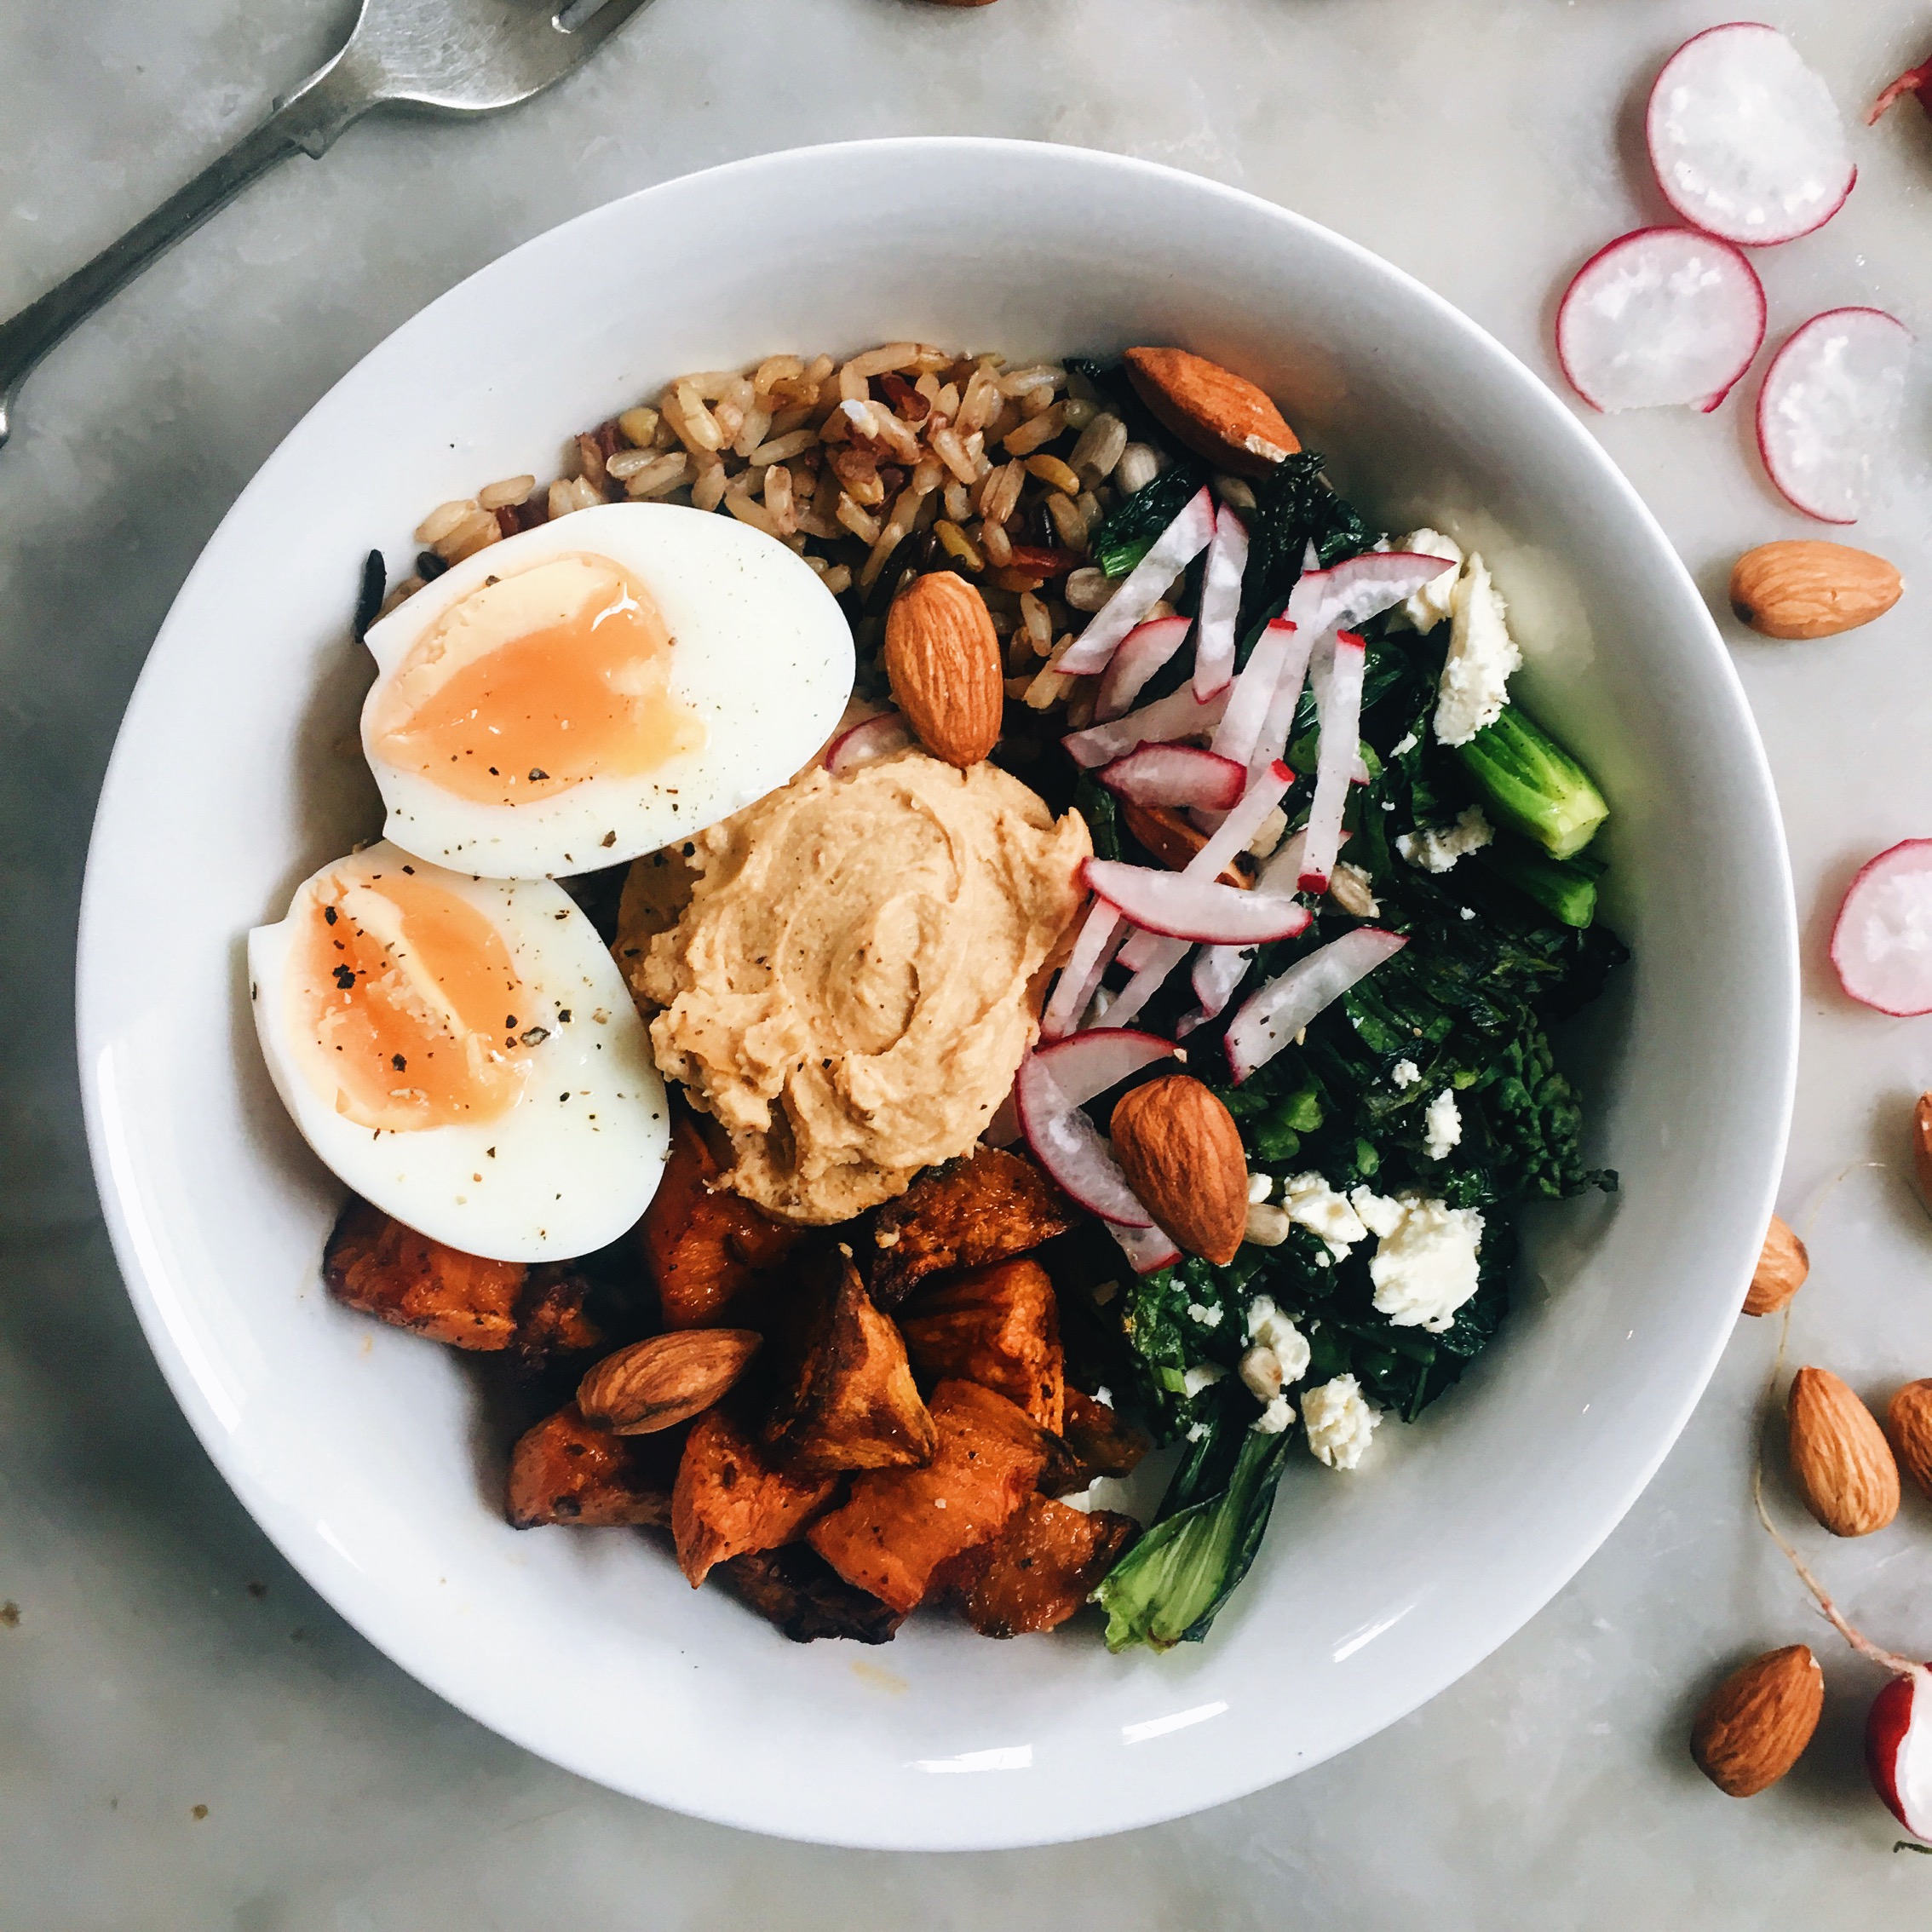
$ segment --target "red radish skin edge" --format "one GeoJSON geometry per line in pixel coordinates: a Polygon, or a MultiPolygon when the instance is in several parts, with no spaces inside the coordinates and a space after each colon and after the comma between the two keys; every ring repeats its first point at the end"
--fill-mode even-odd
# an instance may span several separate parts
{"type": "Polygon", "coordinates": [[[1094,713],[1095,722],[1109,722],[1126,714],[1146,684],[1176,653],[1192,624],[1185,616],[1145,620],[1128,633],[1100,676],[1094,713]]]}
{"type": "Polygon", "coordinates": [[[1913,850],[1923,854],[1923,871],[1932,874],[1932,839],[1904,840],[1882,852],[1862,866],[1845,894],[1836,918],[1830,944],[1831,959],[1843,991],[1854,1001],[1895,1017],[1912,1017],[1932,1011],[1932,957],[1929,956],[1923,1004],[1892,1006],[1857,990],[1853,981],[1860,963],[1850,956],[1855,935],[1851,926],[1854,904],[1866,887],[1900,854],[1913,850]],[[1853,969],[1853,976],[1848,976],[1848,965],[1853,969]]]}
{"type": "Polygon", "coordinates": [[[1932,1709],[1919,1711],[1918,1700],[1922,1690],[1932,1694],[1932,1671],[1920,1665],[1909,1675],[1896,1675],[1877,1694],[1868,1713],[1866,1738],[1867,1773],[1878,1796],[1903,1826],[1921,1840],[1932,1840],[1932,1817],[1915,1817],[1908,1811],[1907,1795],[1901,1788],[1899,1770],[1915,1715],[1921,1723],[1932,1723],[1932,1709]]]}
{"type": "Polygon", "coordinates": [[[1055,1182],[1080,1206],[1098,1216],[1132,1228],[1152,1227],[1153,1222],[1135,1197],[1104,1136],[1090,1119],[1061,1092],[1049,1069],[1032,1055],[1021,1065],[1015,1089],[1018,1119],[1030,1150],[1055,1182]]]}
{"type": "Polygon", "coordinates": [[[1888,86],[1876,100],[1867,116],[1867,125],[1874,125],[1900,98],[1908,94],[1915,95],[1923,109],[1932,114],[1932,60],[1920,66],[1906,71],[1888,86]]]}
{"type": "Polygon", "coordinates": [[[1090,890],[1134,924],[1169,939],[1209,944],[1258,945],[1292,935],[1305,927],[1306,911],[1291,900],[1256,896],[1252,892],[1182,874],[1101,860],[1088,860],[1083,866],[1083,877],[1090,890]]]}
{"type": "Polygon", "coordinates": [[[894,750],[910,747],[914,739],[904,715],[895,710],[863,719],[837,737],[827,749],[822,762],[827,772],[836,774],[864,762],[891,755],[894,750]]]}
{"type": "Polygon", "coordinates": [[[1099,782],[1122,797],[1142,805],[1196,808],[1225,813],[1238,803],[1247,786],[1246,766],[1206,750],[1178,745],[1144,745],[1095,773],[1099,782]]]}
{"type": "MultiPolygon", "coordinates": [[[[1681,231],[1653,227],[1629,232],[1601,247],[1581,266],[1569,285],[1559,307],[1555,331],[1555,354],[1567,381],[1581,399],[1598,413],[1609,413],[1583,385],[1565,348],[1565,313],[1592,269],[1613,253],[1645,237],[1659,233],[1676,233],[1681,231]]],[[[1746,373],[1762,345],[1768,322],[1768,303],[1761,281],[1741,250],[1731,242],[1697,231],[1700,238],[1716,247],[1730,250],[1746,269],[1756,296],[1757,320],[1754,344],[1734,373],[1721,388],[1703,400],[1687,405],[1708,414],[1718,408],[1746,373]]]]}
{"type": "Polygon", "coordinates": [[[1140,1070],[1161,1060],[1179,1055],[1175,1044],[1145,1030],[1101,1026],[1038,1049],[1035,1055],[1053,1072],[1057,1086],[1073,1105],[1083,1106],[1140,1070]]]}
{"type": "MultiPolygon", "coordinates": [[[[1721,234],[1705,227],[1699,216],[1702,211],[1680,204],[1658,162],[1652,125],[1660,96],[1678,61],[1691,48],[1716,36],[1732,34],[1740,28],[1778,32],[1762,22],[1733,21],[1716,24],[1692,36],[1675,50],[1659,72],[1646,102],[1645,124],[1646,147],[1653,177],[1665,200],[1688,227],[1714,239],[1743,247],[1774,247],[1816,232],[1836,216],[1848,201],[1859,176],[1855,164],[1850,168],[1843,187],[1837,199],[1805,227],[1784,231],[1761,238],[1721,234]]],[[[1877,119],[1903,85],[1913,78],[1908,75],[1894,83],[1871,112],[1867,124],[1877,119]]]]}

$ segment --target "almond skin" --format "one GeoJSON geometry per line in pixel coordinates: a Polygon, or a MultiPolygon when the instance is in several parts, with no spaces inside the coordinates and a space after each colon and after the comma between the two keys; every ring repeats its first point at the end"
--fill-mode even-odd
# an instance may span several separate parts
{"type": "Polygon", "coordinates": [[[1762,635],[1782,640],[1809,640],[1834,635],[1867,624],[1891,609],[1903,592],[1900,572],[1883,559],[1860,550],[1821,540],[1776,541],[1745,553],[1734,567],[1729,593],[1733,610],[1741,621],[1762,635]]]}
{"type": "Polygon", "coordinates": [[[1298,439],[1267,394],[1254,384],[1205,358],[1176,348],[1135,348],[1125,350],[1124,359],[1131,384],[1154,417],[1186,446],[1226,472],[1245,476],[1261,476],[1301,447],[1298,439]]]}
{"type": "Polygon", "coordinates": [[[1932,1498],[1932,1380],[1922,1379],[1903,1385],[1894,1395],[1887,1411],[1889,1430],[1898,1461],[1923,1493],[1932,1498]]]}
{"type": "Polygon", "coordinates": [[[1749,1797],[1776,1783],[1791,1768],[1813,1737],[1822,1711],[1822,1673],[1809,1647],[1801,1644],[1765,1653],[1733,1673],[1705,1699],[1693,1723],[1690,1751],[1698,1766],[1720,1790],[1734,1797],[1749,1797]]]}
{"type": "Polygon", "coordinates": [[[669,1429],[714,1406],[739,1378],[761,1343],[761,1337],[750,1330],[690,1329],[657,1336],[630,1345],[600,1361],[584,1376],[578,1389],[578,1408],[590,1424],[620,1435],[642,1435],[669,1429]]]}
{"type": "Polygon", "coordinates": [[[1247,1211],[1248,1171],[1238,1128],[1225,1106],[1199,1079],[1176,1074],[1154,1080],[1127,1094],[1113,1109],[1110,1130],[1116,1153],[1132,1190],[1159,1225],[1181,1248],[1222,1265],[1232,1261],[1244,1238],[1247,1211]]]}
{"type": "Polygon", "coordinates": [[[1774,1215],[1742,1308],[1745,1315],[1760,1316],[1779,1311],[1788,1304],[1808,1276],[1808,1256],[1803,1241],[1780,1217],[1774,1215]]]}
{"type": "Polygon", "coordinates": [[[1900,1498],[1899,1471],[1892,1452],[1876,1419],[1855,1394],[1831,1372],[1808,1366],[1795,1376],[1787,1399],[1789,1454],[1792,1472],[1808,1508],[1824,1527],[1841,1537],[1863,1536],[1887,1526],[1897,1513],[1900,1498]]]}
{"type": "Polygon", "coordinates": [[[978,591],[952,572],[937,572],[917,577],[894,600],[886,619],[883,661],[894,696],[922,745],[934,756],[963,770],[985,760],[997,742],[1003,712],[1004,687],[998,640],[986,606],[978,591]]]}
{"type": "Polygon", "coordinates": [[[1912,1145],[1914,1174],[1922,1199],[1929,1208],[1932,1210],[1932,1093],[1920,1095],[1915,1106],[1912,1130],[1912,1145]]]}

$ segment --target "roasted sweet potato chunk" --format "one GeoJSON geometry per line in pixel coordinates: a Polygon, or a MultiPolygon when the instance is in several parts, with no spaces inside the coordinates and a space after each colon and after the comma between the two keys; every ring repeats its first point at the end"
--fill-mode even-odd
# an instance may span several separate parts
{"type": "Polygon", "coordinates": [[[921,1175],[903,1195],[877,1210],[870,1239],[865,1242],[871,1293],[882,1307],[896,1307],[923,1278],[940,1271],[982,1266],[1026,1252],[1073,1226],[1078,1216],[1072,1205],[1032,1161],[1009,1150],[981,1146],[969,1155],[921,1175]]]}
{"type": "Polygon", "coordinates": [[[928,1284],[901,1314],[899,1321],[913,1366],[923,1380],[960,1379],[973,1382],[1006,1395],[1045,1429],[1058,1433],[1062,1428],[1065,1382],[1055,1294],[1050,1279],[1038,1262],[1021,1257],[978,1268],[928,1284]]]}
{"type": "Polygon", "coordinates": [[[968,1551],[998,1535],[1032,1489],[1047,1458],[1044,1431],[1008,1399],[971,1383],[951,1380],[940,1384],[931,1401],[939,1446],[929,1467],[867,1473],[855,1478],[849,1500],[813,1526],[807,1538],[841,1577],[904,1613],[924,1600],[938,1573],[968,1551]]]}
{"type": "Polygon", "coordinates": [[[516,1307],[512,1346],[518,1374],[532,1380],[555,1369],[564,1370],[608,1348],[609,1337],[604,1326],[590,1311],[591,1286],[585,1277],[566,1264],[543,1264],[530,1268],[516,1307]]]}
{"type": "Polygon", "coordinates": [[[919,1395],[900,1330],[872,1304],[849,1258],[837,1252],[819,1257],[802,1284],[778,1400],[765,1425],[762,1438],[773,1456],[794,1469],[826,1472],[918,1465],[930,1460],[936,1441],[933,1421],[919,1395]]]}
{"type": "Polygon", "coordinates": [[[664,1525],[671,1520],[674,1446],[662,1437],[621,1438],[590,1427],[572,1403],[527,1430],[512,1451],[508,1486],[508,1514],[512,1525],[521,1529],[556,1523],[585,1527],[664,1525]]]}
{"type": "Polygon", "coordinates": [[[1049,1465],[1040,1486],[1049,1495],[1071,1493],[1087,1488],[1098,1476],[1121,1477],[1130,1475],[1153,1446],[1149,1438],[1123,1421],[1111,1406],[1073,1388],[1065,1390],[1064,1418],[1061,1433],[1072,1460],[1071,1469],[1049,1465]]]}
{"type": "Polygon", "coordinates": [[[791,1541],[833,1495],[839,1480],[834,1475],[810,1475],[779,1469],[722,1409],[713,1408],[693,1423],[678,1463],[670,1517],[680,1567],[695,1589],[716,1564],[735,1556],[768,1550],[791,1541]]]}
{"type": "Polygon", "coordinates": [[[795,1642],[807,1642],[823,1638],[845,1638],[874,1645],[891,1642],[904,1618],[874,1596],[846,1583],[806,1544],[796,1543],[780,1549],[737,1556],[718,1565],[715,1574],[729,1590],[795,1642]]]}
{"type": "Polygon", "coordinates": [[[681,1111],[673,1119],[668,1164],[639,1230],[646,1268],[658,1293],[666,1328],[718,1325],[728,1304],[753,1281],[781,1262],[799,1238],[799,1231],[773,1222],[742,1199],[717,1185],[722,1169],[694,1118],[681,1111]]]}
{"type": "Polygon", "coordinates": [[[412,1232],[365,1200],[352,1199],[330,1237],[324,1256],[324,1276],[330,1291],[346,1305],[400,1326],[463,1348],[482,1351],[504,1350],[514,1338],[517,1303],[529,1273],[523,1263],[492,1261],[469,1255],[412,1232]]]}
{"type": "Polygon", "coordinates": [[[966,1619],[982,1635],[1001,1637],[1049,1631],[1074,1613],[1137,1534],[1139,1526],[1128,1515],[1102,1511],[1088,1514],[1037,1494],[1027,1498],[998,1538],[967,1557],[971,1576],[961,1591],[966,1619]]]}

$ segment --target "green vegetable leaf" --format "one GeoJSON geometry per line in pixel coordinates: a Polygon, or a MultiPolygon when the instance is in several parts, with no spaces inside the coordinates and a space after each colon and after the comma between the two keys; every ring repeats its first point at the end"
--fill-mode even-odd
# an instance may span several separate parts
{"type": "Polygon", "coordinates": [[[1146,555],[1162,532],[1171,524],[1207,479],[1205,467],[1190,458],[1176,463],[1119,503],[1095,529],[1090,541],[1090,561],[1113,579],[1125,576],[1146,555]]]}
{"type": "Polygon", "coordinates": [[[1240,1440],[1227,1487],[1166,1517],[1145,1533],[1101,1583],[1095,1595],[1107,1613],[1106,1644],[1115,1653],[1141,1642],[1163,1651],[1182,1642],[1201,1642],[1220,1609],[1251,1567],[1268,1520],[1291,1431],[1266,1435],[1237,1423],[1240,1440]]]}
{"type": "Polygon", "coordinates": [[[1584,767],[1515,705],[1510,704],[1494,724],[1485,727],[1455,751],[1492,818],[1538,843],[1555,860],[1570,860],[1590,842],[1610,813],[1607,802],[1584,767]]]}

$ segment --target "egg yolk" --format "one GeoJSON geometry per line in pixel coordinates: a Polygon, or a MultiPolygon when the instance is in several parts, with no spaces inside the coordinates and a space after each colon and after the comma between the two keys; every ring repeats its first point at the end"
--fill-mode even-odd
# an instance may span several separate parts
{"type": "Polygon", "coordinates": [[[493,1120],[514,1105],[528,1073],[536,1013],[501,934],[477,909],[442,887],[398,870],[361,882],[326,876],[313,885],[300,913],[290,980],[296,1037],[313,1046],[312,1072],[339,1114],[362,1126],[396,1132],[493,1120]]]}
{"type": "Polygon", "coordinates": [[[610,559],[573,554],[486,584],[456,603],[411,647],[380,694],[371,716],[371,756],[418,773],[446,791],[469,801],[510,806],[552,796],[595,777],[644,777],[705,741],[703,724],[669,693],[673,640],[648,590],[610,559]]]}

